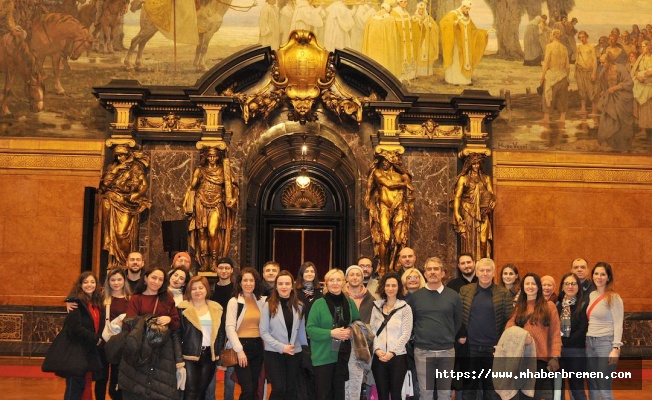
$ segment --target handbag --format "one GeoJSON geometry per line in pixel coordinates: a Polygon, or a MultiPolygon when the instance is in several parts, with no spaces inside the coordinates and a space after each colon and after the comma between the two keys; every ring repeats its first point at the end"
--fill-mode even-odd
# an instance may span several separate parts
{"type": "Polygon", "coordinates": [[[56,375],[64,378],[76,376],[77,377],[83,376],[91,370],[87,357],[86,352],[80,342],[71,338],[68,332],[67,325],[64,321],[64,326],[51,344],[46,355],[41,368],[43,372],[52,372],[56,375]]]}
{"type": "Polygon", "coordinates": [[[106,305],[105,320],[105,324],[102,333],[102,338],[106,344],[109,341],[111,337],[118,334],[122,331],[121,322],[126,315],[125,313],[121,314],[112,321],[110,319],[110,302],[106,305]]]}
{"type": "Polygon", "coordinates": [[[231,348],[224,348],[220,353],[219,355],[222,367],[230,367],[234,366],[239,363],[238,362],[237,355],[235,351],[231,348]]]}

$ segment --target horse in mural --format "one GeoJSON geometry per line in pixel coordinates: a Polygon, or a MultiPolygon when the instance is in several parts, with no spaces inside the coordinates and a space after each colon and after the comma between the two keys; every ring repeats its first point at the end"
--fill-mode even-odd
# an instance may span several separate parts
{"type": "Polygon", "coordinates": [[[76,60],[85,52],[89,52],[93,42],[95,41],[87,29],[76,19],[69,15],[57,13],[43,14],[32,22],[32,32],[29,45],[39,61],[39,66],[41,70],[45,60],[49,55],[51,57],[54,77],[54,89],[57,94],[65,94],[65,91],[60,82],[60,69],[61,61],[67,59],[76,60]]]}
{"type": "Polygon", "coordinates": [[[48,13],[58,13],[70,15],[74,17],[74,18],[78,18],[78,7],[86,3],[86,0],[59,0],[61,1],[56,1],[44,3],[48,13]]]}
{"type": "Polygon", "coordinates": [[[95,2],[80,7],[79,14],[79,19],[83,25],[91,30],[93,36],[98,42],[93,46],[93,50],[97,50],[98,44],[100,53],[106,52],[112,55],[115,51],[114,46],[117,37],[121,35],[123,22],[122,19],[128,8],[129,0],[105,0],[105,4],[99,19],[97,26],[91,29],[96,17],[96,9],[95,2]]]}
{"type": "Polygon", "coordinates": [[[45,89],[37,58],[32,52],[25,41],[12,33],[7,33],[0,37],[0,70],[5,71],[5,85],[3,93],[3,98],[0,108],[0,114],[4,117],[14,117],[8,107],[9,100],[13,92],[12,88],[17,74],[23,79],[26,97],[30,105],[31,112],[38,112],[43,109],[44,101],[43,103],[45,89]]]}
{"type": "MultiPolygon", "coordinates": [[[[221,27],[225,13],[231,8],[232,0],[198,0],[198,7],[196,11],[199,43],[196,47],[195,56],[193,64],[196,71],[206,71],[208,68],[205,63],[205,56],[207,52],[209,44],[213,36],[221,27]]],[[[144,48],[148,41],[157,33],[159,29],[154,23],[146,11],[147,7],[142,7],[146,2],[153,0],[134,0],[131,5],[131,11],[134,12],[141,8],[140,21],[140,31],[132,40],[127,54],[124,61],[125,66],[129,71],[134,69],[131,60],[134,50],[138,47],[135,64],[135,69],[139,69],[142,67],[142,56],[144,48]]]]}

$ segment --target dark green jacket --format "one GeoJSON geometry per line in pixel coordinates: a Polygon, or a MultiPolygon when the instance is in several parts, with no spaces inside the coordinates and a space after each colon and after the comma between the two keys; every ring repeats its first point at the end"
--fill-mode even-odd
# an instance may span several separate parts
{"type": "MultiPolygon", "coordinates": [[[[496,321],[496,328],[497,336],[499,339],[505,328],[506,323],[511,317],[513,310],[513,297],[508,290],[501,286],[494,284],[491,289],[496,321]]],[[[471,283],[460,288],[460,295],[462,302],[462,328],[459,337],[466,337],[466,329],[468,325],[471,305],[478,288],[478,283],[471,283]]]]}

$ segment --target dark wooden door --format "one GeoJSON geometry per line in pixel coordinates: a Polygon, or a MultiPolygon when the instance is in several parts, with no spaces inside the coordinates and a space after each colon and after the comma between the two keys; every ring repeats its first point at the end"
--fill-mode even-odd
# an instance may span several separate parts
{"type": "Polygon", "coordinates": [[[325,274],[333,265],[333,228],[301,228],[279,227],[273,229],[273,259],[281,264],[281,269],[285,269],[291,272],[295,277],[301,264],[307,261],[311,261],[317,266],[318,276],[322,279],[325,274]]]}

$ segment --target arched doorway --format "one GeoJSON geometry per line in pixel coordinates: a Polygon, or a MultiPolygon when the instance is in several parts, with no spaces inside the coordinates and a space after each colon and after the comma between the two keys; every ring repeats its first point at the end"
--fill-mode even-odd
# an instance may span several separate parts
{"type": "Polygon", "coordinates": [[[354,227],[357,171],[347,146],[336,133],[322,131],[315,133],[297,125],[292,133],[286,129],[271,128],[270,139],[254,154],[250,154],[247,164],[249,181],[247,197],[247,230],[245,247],[252,258],[250,264],[259,267],[268,260],[276,260],[284,268],[295,274],[304,261],[314,261],[321,277],[332,267],[345,268],[348,260],[354,258],[353,245],[357,240],[354,227]],[[298,185],[296,179],[303,168],[311,183],[303,188],[298,185]],[[302,157],[301,148],[306,145],[306,154],[302,157]]]}

